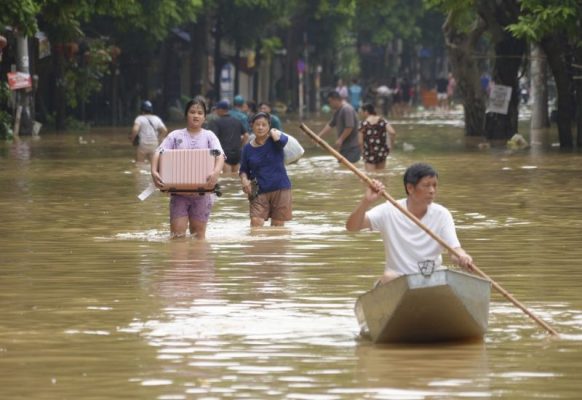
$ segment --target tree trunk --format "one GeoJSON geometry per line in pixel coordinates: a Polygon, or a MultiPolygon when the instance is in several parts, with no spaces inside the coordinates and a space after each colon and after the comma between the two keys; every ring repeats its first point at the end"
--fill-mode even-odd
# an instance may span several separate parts
{"type": "Polygon", "coordinates": [[[477,7],[478,13],[487,22],[487,29],[490,34],[495,45],[495,58],[492,76],[492,80],[495,84],[507,86],[512,88],[510,102],[508,107],[507,114],[487,113],[486,117],[485,132],[488,139],[506,141],[517,132],[518,118],[518,109],[520,97],[518,75],[526,49],[526,43],[524,39],[517,39],[507,30],[507,26],[517,22],[521,12],[518,0],[491,1],[487,0],[477,0],[477,7]]]}
{"type": "Polygon", "coordinates": [[[495,45],[495,51],[496,57],[493,70],[492,79],[496,84],[512,87],[511,97],[508,108],[507,114],[502,114],[490,112],[486,114],[485,131],[486,137],[491,140],[503,140],[504,142],[512,137],[518,130],[518,119],[520,96],[518,74],[526,48],[526,40],[516,39],[509,33],[505,30],[504,38],[495,45]]]}
{"type": "MultiPolygon", "coordinates": [[[[32,92],[27,89],[19,89],[18,106],[22,107],[19,130],[21,135],[32,135],[32,121],[33,117],[31,114],[31,108],[32,92]]],[[[21,33],[16,34],[17,44],[17,71],[20,72],[30,74],[29,53],[28,37],[21,33]]]]}
{"type": "Polygon", "coordinates": [[[465,125],[465,132],[466,136],[484,136],[484,125],[485,107],[484,94],[480,86],[478,65],[472,56],[477,42],[485,30],[485,25],[483,20],[479,16],[469,32],[462,31],[455,26],[455,14],[450,12],[443,26],[443,31],[448,51],[453,74],[457,82],[457,88],[463,102],[465,125]]]}
{"type": "Polygon", "coordinates": [[[532,44],[531,55],[531,89],[530,89],[532,108],[531,125],[531,129],[540,129],[549,127],[548,101],[547,78],[547,62],[542,49],[536,44],[532,44]]]}
{"type": "Polygon", "coordinates": [[[572,105],[571,80],[568,73],[567,46],[567,39],[562,35],[550,35],[543,38],[540,44],[548,59],[548,63],[553,74],[556,84],[558,104],[558,110],[557,121],[560,147],[565,148],[573,148],[572,125],[572,120],[573,112],[572,105]]]}

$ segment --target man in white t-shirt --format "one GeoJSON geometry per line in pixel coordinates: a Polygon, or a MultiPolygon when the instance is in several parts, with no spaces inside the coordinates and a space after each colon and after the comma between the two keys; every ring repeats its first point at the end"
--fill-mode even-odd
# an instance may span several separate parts
{"type": "MultiPolygon", "coordinates": [[[[428,265],[435,269],[441,268],[443,247],[401,211],[389,202],[385,202],[369,210],[370,206],[381,197],[384,186],[379,180],[373,180],[373,187],[368,187],[363,198],[346,221],[347,231],[354,232],[366,229],[380,232],[384,243],[386,261],[384,274],[380,279],[380,283],[385,283],[399,276],[421,272],[422,268],[428,265]]],[[[449,246],[457,251],[460,257],[451,256],[454,262],[462,267],[468,267],[472,262],[472,258],[463,250],[457,237],[454,223],[451,213],[444,207],[433,202],[437,193],[438,175],[433,166],[423,163],[417,163],[409,167],[404,174],[404,185],[408,197],[397,201],[400,205],[419,219],[427,228],[445,241],[449,246]]]]}
{"type": "Polygon", "coordinates": [[[167,133],[167,129],[162,120],[157,116],[153,114],[153,106],[151,102],[147,100],[142,103],[140,109],[141,113],[135,120],[129,138],[136,148],[136,162],[142,162],[146,159],[151,162],[154,153],[159,143],[159,138],[163,139],[167,133]]]}

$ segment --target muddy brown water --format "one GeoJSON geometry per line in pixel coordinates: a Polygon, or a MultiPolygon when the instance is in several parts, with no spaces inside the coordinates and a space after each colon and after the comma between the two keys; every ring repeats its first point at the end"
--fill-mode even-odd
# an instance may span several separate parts
{"type": "MultiPolygon", "coordinates": [[[[353,399],[548,398],[579,399],[582,362],[582,245],[582,156],[560,152],[550,145],[542,149],[511,152],[501,149],[467,150],[457,117],[424,116],[395,122],[399,141],[385,171],[377,174],[395,198],[403,197],[401,177],[406,166],[415,161],[430,161],[440,172],[438,201],[452,210],[463,247],[472,254],[478,266],[563,335],[552,341],[544,331],[500,295],[493,293],[488,333],[482,343],[431,346],[375,345],[359,338],[353,307],[356,297],[368,289],[383,267],[383,250],[379,237],[371,233],[347,234],[344,229],[345,220],[364,190],[354,175],[302,136],[295,121],[284,127],[306,144],[306,156],[288,169],[294,188],[294,220],[284,228],[249,230],[247,202],[235,177],[222,178],[224,195],[216,203],[209,223],[207,243],[169,240],[168,197],[157,193],[142,203],[136,197],[149,183],[148,167],[132,163],[132,150],[126,141],[127,128],[102,128],[64,134],[43,133],[40,139],[0,144],[0,399],[220,399],[224,398],[353,399]]],[[[319,130],[321,120],[309,125],[319,130]]]]}

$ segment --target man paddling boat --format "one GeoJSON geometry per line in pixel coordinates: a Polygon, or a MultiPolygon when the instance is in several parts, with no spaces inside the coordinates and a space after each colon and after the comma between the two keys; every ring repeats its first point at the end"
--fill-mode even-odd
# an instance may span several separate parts
{"type": "MultiPolygon", "coordinates": [[[[381,197],[384,186],[380,181],[374,180],[367,188],[363,198],[348,218],[346,225],[348,231],[355,232],[365,229],[381,232],[385,248],[386,260],[384,275],[380,279],[380,283],[385,283],[401,275],[431,272],[441,267],[443,247],[388,201],[369,210],[370,206],[381,197]]],[[[467,269],[472,263],[472,257],[463,250],[457,237],[453,218],[448,209],[434,202],[437,190],[438,173],[431,165],[417,162],[407,169],[403,178],[407,197],[399,200],[399,204],[410,212],[432,231],[440,235],[445,242],[457,252],[458,256],[452,255],[453,262],[467,269]]]]}
{"type": "MultiPolygon", "coordinates": [[[[454,248],[438,236],[426,226],[409,210],[407,201],[404,202],[405,208],[390,196],[387,192],[383,190],[383,185],[379,182],[372,180],[312,131],[304,124],[300,125],[301,130],[336,157],[338,161],[346,166],[368,185],[372,187],[377,196],[367,196],[361,201],[368,204],[360,204],[352,214],[345,225],[352,231],[357,231],[365,228],[366,222],[365,220],[367,208],[381,195],[387,199],[390,204],[399,210],[411,220],[415,224],[450,252],[457,259],[457,263],[463,267],[467,267],[470,271],[487,280],[492,286],[496,290],[512,303],[526,314],[553,336],[559,337],[558,332],[548,324],[539,318],[528,309],[499,284],[482,271],[471,261],[471,257],[466,254],[460,247],[454,248]]],[[[426,268],[426,263],[422,263],[418,266],[422,273],[423,264],[426,268]]],[[[404,180],[406,190],[408,181],[406,174],[404,180]]],[[[371,228],[370,220],[368,219],[368,228],[371,228]]],[[[426,212],[418,214],[423,216],[426,212]]],[[[434,176],[437,177],[435,170],[434,176]]]]}

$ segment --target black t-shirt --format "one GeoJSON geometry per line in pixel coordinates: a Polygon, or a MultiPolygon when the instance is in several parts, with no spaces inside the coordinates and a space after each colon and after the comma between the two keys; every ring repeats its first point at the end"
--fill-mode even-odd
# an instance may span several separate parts
{"type": "Polygon", "coordinates": [[[447,93],[448,80],[444,78],[438,78],[436,82],[437,93],[447,93]]]}
{"type": "Polygon", "coordinates": [[[209,129],[215,133],[219,140],[224,151],[227,156],[230,154],[240,154],[242,143],[241,139],[245,132],[245,130],[241,122],[228,114],[212,120],[209,124],[209,129]]]}

